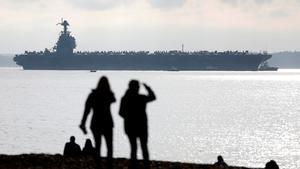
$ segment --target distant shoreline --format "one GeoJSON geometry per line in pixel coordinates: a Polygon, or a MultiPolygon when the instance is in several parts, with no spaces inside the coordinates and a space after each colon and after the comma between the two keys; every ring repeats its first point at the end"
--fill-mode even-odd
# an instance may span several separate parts
{"type": "MultiPolygon", "coordinates": [[[[67,158],[59,154],[54,155],[44,154],[32,154],[10,155],[5,155],[1,154],[0,157],[0,168],[11,169],[31,169],[35,168],[52,169],[66,169],[64,168],[73,169],[89,169],[96,168],[96,161],[92,158],[85,157],[67,158]]],[[[184,163],[178,162],[156,161],[151,161],[151,169],[157,168],[162,169],[218,169],[211,164],[202,164],[184,163]]],[[[115,158],[114,161],[114,169],[123,169],[127,168],[129,164],[129,160],[124,158],[115,158]]],[[[235,167],[232,166],[228,169],[263,169],[261,168],[257,168],[235,167]]],[[[101,168],[105,169],[106,164],[105,158],[100,161],[101,168]]],[[[140,163],[140,164],[142,169],[142,163],[140,163]]]]}

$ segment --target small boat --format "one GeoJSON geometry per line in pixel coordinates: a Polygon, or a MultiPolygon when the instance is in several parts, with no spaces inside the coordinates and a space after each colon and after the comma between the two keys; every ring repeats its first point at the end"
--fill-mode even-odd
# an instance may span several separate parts
{"type": "Polygon", "coordinates": [[[269,66],[268,62],[264,62],[259,68],[258,70],[261,71],[276,71],[280,68],[276,67],[269,66]]]}
{"type": "Polygon", "coordinates": [[[172,68],[167,71],[178,71],[180,70],[175,67],[172,67],[172,68]]]}

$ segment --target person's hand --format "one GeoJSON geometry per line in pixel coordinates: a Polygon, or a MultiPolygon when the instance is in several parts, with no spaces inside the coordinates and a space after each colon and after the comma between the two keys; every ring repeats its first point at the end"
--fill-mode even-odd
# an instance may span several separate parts
{"type": "Polygon", "coordinates": [[[147,84],[143,83],[143,84],[146,89],[150,89],[150,88],[147,84]]]}
{"type": "Polygon", "coordinates": [[[85,125],[81,124],[80,123],[79,127],[85,135],[86,133],[87,135],[87,131],[85,125]]]}

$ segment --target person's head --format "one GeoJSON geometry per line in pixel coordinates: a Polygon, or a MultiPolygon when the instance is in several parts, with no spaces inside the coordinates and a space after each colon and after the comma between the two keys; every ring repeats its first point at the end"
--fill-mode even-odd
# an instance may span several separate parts
{"type": "Polygon", "coordinates": [[[129,90],[133,93],[138,93],[140,85],[139,86],[139,81],[137,80],[131,80],[129,83],[129,90]]]}
{"type": "Polygon", "coordinates": [[[279,167],[275,161],[274,160],[270,160],[272,161],[267,162],[265,168],[266,169],[279,169],[279,167]]]}
{"type": "Polygon", "coordinates": [[[99,81],[98,83],[97,90],[100,91],[111,91],[110,86],[108,80],[109,79],[105,76],[102,76],[99,81]]]}
{"type": "Polygon", "coordinates": [[[75,137],[73,136],[70,137],[70,142],[73,143],[75,143],[75,137]]]}
{"type": "Polygon", "coordinates": [[[220,154],[217,158],[218,162],[224,162],[224,160],[222,156],[220,154]]]}
{"type": "Polygon", "coordinates": [[[91,140],[90,139],[86,139],[85,146],[86,147],[93,147],[92,144],[91,140]]]}

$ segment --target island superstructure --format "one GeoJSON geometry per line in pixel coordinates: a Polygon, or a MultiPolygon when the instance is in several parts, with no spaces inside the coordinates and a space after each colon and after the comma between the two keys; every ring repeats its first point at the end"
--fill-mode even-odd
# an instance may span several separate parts
{"type": "Polygon", "coordinates": [[[216,51],[212,52],[206,51],[192,51],[190,52],[181,50],[148,52],[150,51],[105,51],[87,52],[73,51],[76,47],[76,43],[75,39],[68,30],[69,23],[65,20],[58,24],[64,27],[56,44],[52,50],[45,49],[44,51],[38,52],[31,52],[25,51],[25,53],[14,56],[14,61],[24,69],[35,70],[178,70],[182,71],[195,70],[205,70],[228,71],[257,71],[263,63],[272,57],[270,54],[264,53],[251,53],[247,51],[243,52],[235,51],[228,51],[220,52],[216,51]]]}

